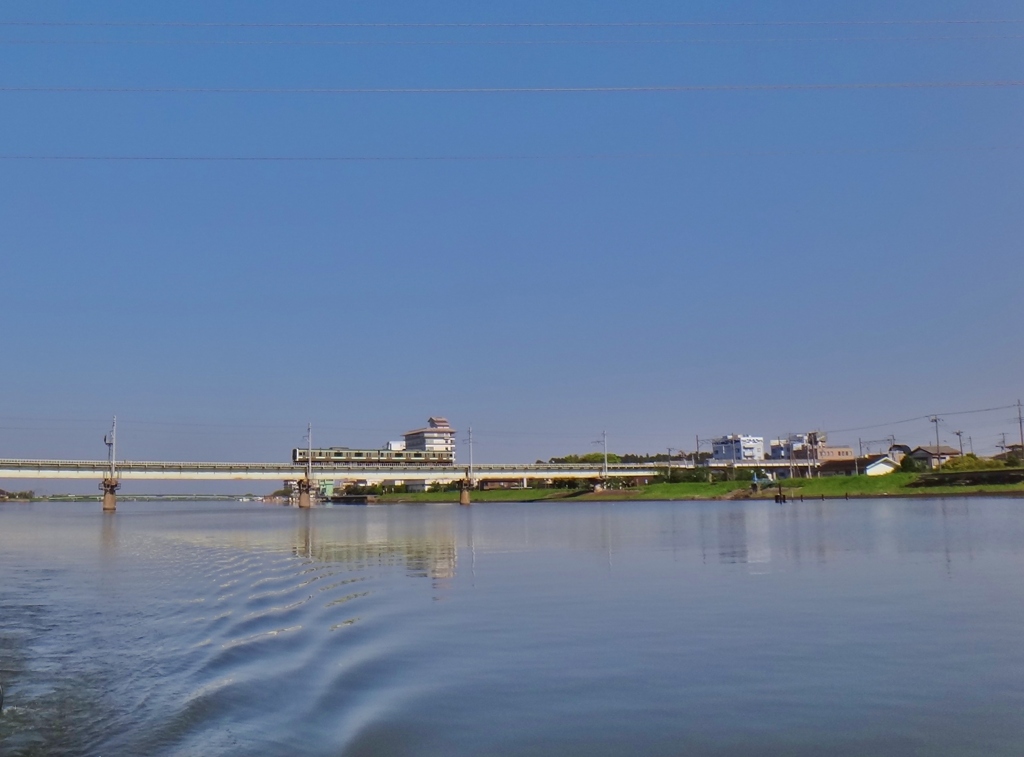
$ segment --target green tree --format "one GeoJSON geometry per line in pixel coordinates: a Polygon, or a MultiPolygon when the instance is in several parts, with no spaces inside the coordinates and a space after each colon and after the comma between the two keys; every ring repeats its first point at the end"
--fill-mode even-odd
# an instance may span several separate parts
{"type": "MultiPolygon", "coordinates": [[[[604,452],[593,452],[581,455],[572,454],[561,457],[556,457],[550,458],[548,462],[552,464],[603,464],[604,460],[604,452]]],[[[608,464],[621,462],[620,456],[613,453],[608,453],[608,464]]]]}
{"type": "Polygon", "coordinates": [[[903,458],[900,464],[900,467],[903,472],[914,473],[923,472],[927,467],[925,463],[921,462],[906,454],[903,458]]]}

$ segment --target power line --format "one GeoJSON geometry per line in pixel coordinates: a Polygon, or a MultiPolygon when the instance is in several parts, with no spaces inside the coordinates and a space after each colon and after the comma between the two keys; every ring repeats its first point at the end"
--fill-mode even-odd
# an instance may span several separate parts
{"type": "Polygon", "coordinates": [[[111,28],[333,28],[362,29],[395,28],[406,29],[439,28],[462,29],[557,28],[715,28],[776,27],[819,27],[830,26],[841,27],[950,26],[999,25],[1024,23],[1024,19],[908,19],[904,20],[826,20],[732,21],[624,21],[602,22],[241,22],[143,21],[0,21],[0,27],[111,28]]]}
{"type": "Polygon", "coordinates": [[[82,94],[327,94],[348,95],[371,94],[498,94],[569,93],[592,94],[714,92],[855,90],[1011,88],[1024,87],[1024,80],[994,80],[988,81],[829,83],[660,85],[616,86],[480,87],[304,87],[297,88],[277,87],[189,87],[183,86],[155,87],[1,86],[0,93],[82,94]]]}
{"type": "Polygon", "coordinates": [[[431,46],[494,46],[649,45],[727,44],[823,43],[844,42],[920,42],[939,41],[962,42],[1024,39],[1024,35],[994,35],[946,36],[779,37],[767,38],[664,38],[521,40],[138,40],[110,40],[38,39],[25,40],[11,39],[0,40],[0,45],[19,46],[72,45],[89,46],[309,46],[318,47],[431,46]]]}
{"type": "Polygon", "coordinates": [[[0,154],[0,161],[54,162],[162,162],[289,163],[456,162],[601,161],[685,159],[713,157],[770,157],[892,154],[992,153],[1024,150],[1024,145],[1004,145],[972,147],[904,147],[747,150],[697,150],[673,152],[530,154],[428,155],[315,155],[296,156],[276,155],[169,155],[146,154],[124,155],[50,154],[0,154]]]}
{"type": "MultiPolygon", "coordinates": [[[[826,433],[842,433],[888,427],[898,425],[925,420],[931,420],[937,416],[934,414],[928,414],[900,420],[874,424],[865,426],[840,429],[831,429],[826,433]]],[[[953,411],[944,413],[941,415],[967,415],[984,413],[1013,408],[1018,406],[1015,404],[1003,406],[973,410],[953,411]]]]}

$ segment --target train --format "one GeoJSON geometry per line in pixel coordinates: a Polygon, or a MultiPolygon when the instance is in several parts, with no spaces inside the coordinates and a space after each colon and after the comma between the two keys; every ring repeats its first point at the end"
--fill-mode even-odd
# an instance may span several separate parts
{"type": "Polygon", "coordinates": [[[325,463],[383,465],[411,465],[454,466],[454,453],[442,451],[422,451],[377,449],[373,450],[332,447],[319,449],[293,448],[291,460],[295,463],[306,463],[310,460],[314,463],[325,463]]]}

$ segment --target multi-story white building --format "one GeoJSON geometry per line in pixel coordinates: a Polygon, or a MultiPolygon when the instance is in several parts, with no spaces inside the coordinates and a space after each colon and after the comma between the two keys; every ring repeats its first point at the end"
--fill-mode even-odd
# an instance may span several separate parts
{"type": "Polygon", "coordinates": [[[440,417],[430,417],[426,428],[418,429],[404,433],[405,449],[409,451],[441,452],[450,454],[453,464],[455,459],[455,439],[456,431],[452,429],[447,419],[440,417]]]}
{"type": "Polygon", "coordinates": [[[786,460],[798,458],[802,458],[806,459],[806,452],[808,445],[808,434],[803,433],[801,434],[790,434],[786,437],[781,439],[775,439],[770,441],[770,457],[774,460],[786,460]]]}
{"type": "Polygon", "coordinates": [[[741,461],[764,460],[764,438],[733,434],[717,438],[712,440],[712,458],[717,461],[741,461]]]}

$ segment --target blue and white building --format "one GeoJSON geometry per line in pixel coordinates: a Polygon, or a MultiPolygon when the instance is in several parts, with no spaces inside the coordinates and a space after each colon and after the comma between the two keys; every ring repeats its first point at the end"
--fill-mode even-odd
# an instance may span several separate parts
{"type": "Polygon", "coordinates": [[[765,460],[764,447],[764,438],[737,434],[733,434],[717,438],[712,440],[712,459],[716,461],[730,461],[737,462],[765,460]]]}

